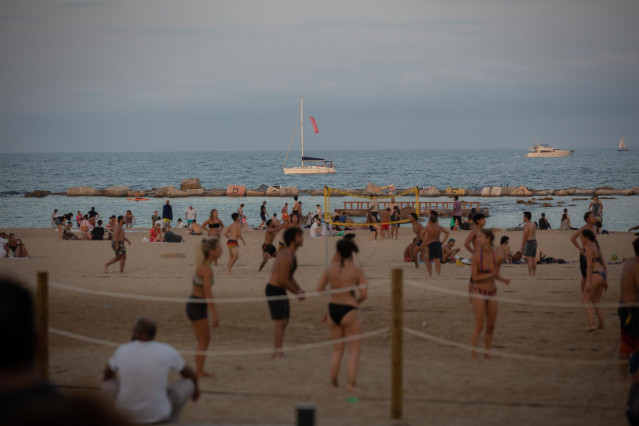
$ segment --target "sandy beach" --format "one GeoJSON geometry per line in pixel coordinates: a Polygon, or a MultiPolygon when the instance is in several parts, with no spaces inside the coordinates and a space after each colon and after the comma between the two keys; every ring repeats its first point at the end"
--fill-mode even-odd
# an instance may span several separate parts
{"type": "MultiPolygon", "coordinates": [[[[404,421],[408,424],[537,424],[578,425],[623,424],[627,385],[620,380],[616,361],[619,342],[619,329],[616,308],[605,308],[606,329],[588,333],[582,331],[588,324],[583,308],[542,306],[501,302],[493,347],[509,354],[539,357],[536,361],[501,357],[473,361],[464,349],[404,334],[404,421]]],[[[199,403],[186,405],[181,422],[294,424],[296,403],[315,402],[319,424],[389,424],[390,335],[386,332],[364,340],[358,383],[362,391],[351,396],[344,389],[346,370],[342,363],[340,390],[331,389],[329,379],[330,346],[288,351],[286,360],[271,360],[269,354],[231,354],[227,352],[269,349],[272,345],[272,325],[265,302],[219,303],[220,327],[214,330],[210,350],[228,353],[207,357],[206,367],[216,375],[200,382],[203,393],[199,403]]],[[[126,273],[120,275],[115,264],[106,275],[102,265],[113,256],[109,241],[61,241],[53,229],[12,229],[26,244],[33,257],[29,260],[0,259],[0,272],[34,286],[37,270],[50,272],[50,327],[105,341],[123,343],[129,340],[133,321],[142,314],[158,320],[158,339],[182,350],[194,350],[196,341],[182,302],[178,303],[117,298],[55,288],[54,284],[146,296],[189,297],[195,249],[200,237],[187,236],[184,244],[142,244],[143,232],[128,232],[126,273]],[[172,252],[186,257],[163,258],[172,252]]],[[[443,265],[441,277],[428,277],[423,263],[418,270],[402,259],[403,249],[412,237],[410,229],[402,227],[399,240],[369,241],[369,231],[359,231],[356,241],[361,249],[357,259],[374,285],[361,309],[366,333],[390,326],[390,275],[393,268],[402,268],[405,280],[404,321],[405,327],[457,343],[469,344],[474,319],[467,296],[444,293],[436,289],[467,291],[470,266],[443,265]],[[407,283],[427,284],[438,289],[418,288],[407,283]]],[[[578,252],[570,243],[570,232],[538,231],[539,246],[550,256],[573,262],[566,264],[539,265],[537,279],[529,279],[525,265],[504,265],[502,275],[512,280],[509,286],[498,284],[499,296],[538,302],[580,303],[578,252]]],[[[50,334],[51,380],[63,388],[99,392],[102,370],[115,348],[50,334]]],[[[260,230],[243,233],[248,245],[240,247],[240,257],[230,277],[223,274],[228,256],[225,250],[215,271],[214,296],[218,298],[262,298],[273,262],[258,274],[263,234],[260,230]]],[[[284,346],[294,346],[330,340],[327,329],[321,321],[326,309],[327,296],[292,302],[292,315],[284,346]]],[[[297,280],[306,291],[314,290],[327,256],[332,256],[337,238],[322,239],[309,239],[307,230],[304,246],[298,252],[297,280]]],[[[633,234],[619,233],[598,237],[604,256],[632,257],[633,234]]],[[[608,266],[610,287],[601,302],[618,303],[622,265],[608,266]]],[[[508,232],[513,251],[520,247],[522,232],[508,232]]],[[[451,234],[461,247],[468,231],[455,231],[451,234]]],[[[187,362],[193,366],[193,355],[184,355],[187,362]]]]}

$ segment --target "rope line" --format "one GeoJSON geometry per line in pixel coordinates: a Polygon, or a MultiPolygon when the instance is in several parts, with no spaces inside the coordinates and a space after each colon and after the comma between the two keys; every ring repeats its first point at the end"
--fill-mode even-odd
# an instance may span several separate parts
{"type": "Polygon", "coordinates": [[[586,306],[590,307],[609,308],[617,308],[621,306],[628,307],[639,307],[639,303],[631,303],[627,304],[617,303],[607,303],[589,304],[569,302],[547,302],[532,300],[513,298],[509,298],[498,296],[490,296],[464,291],[443,288],[429,284],[416,282],[411,280],[404,280],[405,283],[413,287],[425,289],[445,294],[462,297],[471,297],[476,299],[491,300],[507,303],[528,305],[533,306],[548,307],[571,308],[582,308],[586,306]]]}
{"type": "MultiPolygon", "coordinates": [[[[82,293],[126,299],[150,301],[156,302],[195,303],[249,303],[271,301],[285,300],[289,299],[289,295],[262,297],[228,298],[195,299],[191,298],[178,298],[161,296],[143,295],[115,292],[100,290],[96,290],[56,283],[50,283],[50,287],[82,293]]],[[[385,281],[375,281],[375,282],[364,285],[318,291],[310,291],[305,293],[304,297],[308,298],[348,292],[366,287],[366,289],[383,285],[385,281]]],[[[292,295],[292,297],[297,297],[297,295],[292,295]]]]}
{"type": "MultiPolygon", "coordinates": [[[[280,351],[290,351],[314,349],[371,337],[379,335],[386,334],[389,330],[388,326],[376,330],[342,338],[333,340],[290,346],[281,348],[280,351]]],[[[177,351],[184,355],[228,356],[245,355],[253,355],[273,353],[274,349],[272,347],[250,350],[235,350],[213,351],[179,350],[177,351]]],[[[54,328],[50,328],[48,332],[58,335],[86,342],[109,347],[118,347],[123,344],[82,335],[67,331],[54,328]]]]}
{"type": "Polygon", "coordinates": [[[417,331],[403,326],[403,331],[410,335],[444,345],[452,346],[461,349],[472,352],[472,351],[504,358],[545,363],[555,363],[560,364],[567,363],[571,364],[592,365],[615,364],[619,364],[622,362],[616,359],[606,360],[589,360],[552,358],[529,355],[523,355],[506,352],[491,350],[487,350],[483,348],[476,347],[466,344],[444,339],[434,335],[417,331]]]}

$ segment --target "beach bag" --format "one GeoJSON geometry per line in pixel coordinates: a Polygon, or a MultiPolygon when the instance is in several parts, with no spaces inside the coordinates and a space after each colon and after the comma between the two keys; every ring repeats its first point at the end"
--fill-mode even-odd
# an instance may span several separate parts
{"type": "Polygon", "coordinates": [[[451,228],[455,227],[455,219],[456,218],[452,217],[450,222],[450,226],[451,228]]]}

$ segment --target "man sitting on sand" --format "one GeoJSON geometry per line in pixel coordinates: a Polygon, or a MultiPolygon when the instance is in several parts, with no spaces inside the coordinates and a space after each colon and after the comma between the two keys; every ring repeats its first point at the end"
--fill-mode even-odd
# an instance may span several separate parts
{"type": "Polygon", "coordinates": [[[406,262],[412,262],[413,260],[412,256],[413,252],[415,249],[417,241],[417,238],[413,238],[412,242],[407,245],[405,249],[403,254],[405,263],[406,262]]]}
{"type": "Polygon", "coordinates": [[[196,219],[192,219],[194,220],[191,222],[189,230],[186,231],[192,235],[202,235],[203,233],[202,227],[197,223],[196,224],[196,219]]]}
{"type": "Polygon", "coordinates": [[[454,248],[456,240],[454,238],[450,238],[447,242],[442,248],[443,255],[442,256],[442,263],[449,263],[447,262],[456,263],[456,256],[459,252],[461,248],[454,248]]]}
{"type": "Polygon", "coordinates": [[[92,229],[91,234],[91,239],[100,241],[104,240],[104,236],[105,232],[104,228],[102,226],[103,222],[102,220],[98,220],[97,222],[97,226],[92,229]]]}
{"type": "Polygon", "coordinates": [[[136,423],[150,424],[162,422],[176,423],[182,409],[191,398],[195,403],[199,397],[198,377],[193,370],[172,346],[154,341],[157,328],[153,320],[146,318],[139,318],[135,324],[131,342],[122,345],[117,349],[105,368],[102,389],[106,395],[115,401],[116,409],[136,423]],[[172,371],[179,372],[182,377],[167,388],[168,375],[172,371]],[[118,374],[119,380],[115,379],[118,374]]]}
{"type": "Polygon", "coordinates": [[[509,243],[509,237],[505,235],[501,237],[500,244],[496,250],[497,254],[504,259],[504,263],[513,263],[513,254],[510,248],[509,243]]]}

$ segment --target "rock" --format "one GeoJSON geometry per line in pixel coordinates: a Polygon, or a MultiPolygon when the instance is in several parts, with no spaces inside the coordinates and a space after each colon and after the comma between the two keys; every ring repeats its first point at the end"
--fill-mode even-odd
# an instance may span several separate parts
{"type": "Polygon", "coordinates": [[[475,196],[480,196],[481,194],[482,189],[478,188],[475,188],[466,195],[475,196]]]}
{"type": "Polygon", "coordinates": [[[98,190],[94,188],[86,186],[82,186],[78,187],[75,187],[67,189],[66,194],[68,196],[95,196],[98,194],[98,190]]]}
{"type": "Polygon", "coordinates": [[[263,191],[259,189],[257,190],[247,190],[246,192],[246,196],[249,197],[261,197],[265,196],[265,190],[263,191]]]}
{"type": "Polygon", "coordinates": [[[501,196],[502,191],[502,187],[498,187],[494,186],[496,187],[492,187],[490,191],[490,197],[497,197],[501,196]]]}
{"type": "MultiPolygon", "coordinates": [[[[360,189],[348,189],[345,191],[351,194],[358,195],[363,195],[364,190],[360,189]]],[[[312,190],[311,192],[315,191],[316,190],[312,190]]]]}
{"type": "Polygon", "coordinates": [[[526,188],[525,186],[521,186],[519,187],[513,191],[512,195],[514,196],[518,196],[529,197],[533,195],[531,191],[526,188]]]}
{"type": "Polygon", "coordinates": [[[536,202],[532,199],[529,200],[524,204],[529,205],[533,205],[540,204],[536,202]]]}
{"type": "Polygon", "coordinates": [[[226,189],[218,188],[212,188],[206,191],[205,190],[204,196],[210,197],[225,196],[226,194],[226,189]]]}
{"type": "Polygon", "coordinates": [[[601,189],[596,191],[597,196],[598,195],[619,195],[626,196],[633,195],[634,193],[634,189],[630,188],[631,189],[621,189],[613,190],[601,189]]]}
{"type": "Polygon", "coordinates": [[[502,196],[511,196],[516,189],[515,187],[503,187],[501,193],[502,196]]]}
{"type": "Polygon", "coordinates": [[[437,197],[441,196],[441,195],[440,191],[434,186],[432,186],[427,188],[423,188],[419,191],[419,195],[425,197],[437,197]]]}
{"type": "Polygon", "coordinates": [[[548,208],[549,207],[553,207],[553,205],[549,203],[544,203],[543,202],[542,207],[548,208]]]}
{"type": "Polygon", "coordinates": [[[280,187],[278,186],[270,186],[265,193],[265,196],[270,197],[279,197],[280,195],[280,187]]]}
{"type": "Polygon", "coordinates": [[[380,186],[376,185],[372,183],[368,183],[366,187],[363,192],[363,195],[375,195],[379,193],[381,189],[380,186]]]}
{"type": "Polygon", "coordinates": [[[317,189],[319,190],[313,190],[313,193],[312,191],[311,196],[323,196],[325,191],[317,189]]]}
{"type": "Polygon", "coordinates": [[[235,185],[228,185],[227,188],[226,192],[226,196],[235,197],[242,197],[246,195],[246,188],[245,186],[235,185]]]}
{"type": "Polygon", "coordinates": [[[139,197],[145,197],[147,196],[147,192],[144,190],[139,190],[137,191],[131,190],[127,192],[127,197],[134,198],[138,196],[139,194],[139,197]]]}
{"type": "Polygon", "coordinates": [[[525,204],[526,202],[526,201],[519,199],[517,201],[516,199],[516,204],[525,204]]]}
{"type": "Polygon", "coordinates": [[[597,187],[595,188],[595,192],[601,190],[614,190],[614,188],[610,186],[606,186],[602,187],[597,187]]]}
{"type": "Polygon", "coordinates": [[[203,196],[205,192],[204,188],[195,188],[191,189],[186,189],[188,196],[203,196]]]}
{"type": "Polygon", "coordinates": [[[34,190],[34,191],[30,193],[26,193],[24,197],[42,198],[52,194],[51,193],[50,191],[42,190],[34,190]]]}
{"type": "Polygon", "coordinates": [[[532,190],[534,191],[530,191],[536,196],[544,196],[548,195],[548,191],[544,190],[532,190]]]}
{"type": "Polygon", "coordinates": [[[569,188],[568,190],[572,191],[571,195],[582,196],[590,196],[594,194],[594,191],[589,189],[577,188],[569,188]]]}
{"type": "Polygon", "coordinates": [[[539,199],[543,201],[548,201],[553,200],[553,198],[549,196],[546,196],[546,197],[539,199]]]}
{"type": "Polygon", "coordinates": [[[570,192],[564,189],[561,189],[557,191],[554,191],[553,195],[558,196],[567,196],[572,195],[572,193],[568,193],[570,192]]]}
{"type": "Polygon", "coordinates": [[[125,197],[127,196],[130,189],[128,186],[116,185],[104,189],[105,196],[112,197],[125,197]]]}
{"type": "Polygon", "coordinates": [[[269,186],[264,184],[261,184],[258,188],[253,191],[262,192],[266,192],[269,186]]]}
{"type": "Polygon", "coordinates": [[[167,188],[166,197],[169,198],[175,198],[188,197],[189,193],[186,191],[180,190],[172,186],[168,186],[167,188]]]}
{"type": "Polygon", "coordinates": [[[572,198],[572,202],[573,201],[588,200],[588,198],[580,198],[576,197],[578,198],[572,198]]]}
{"type": "Polygon", "coordinates": [[[279,193],[280,197],[287,197],[298,196],[299,192],[297,187],[280,187],[279,193]]]}
{"type": "Polygon", "coordinates": [[[633,195],[639,195],[639,187],[635,187],[631,188],[633,192],[633,195]]]}
{"type": "Polygon", "coordinates": [[[481,190],[481,196],[484,197],[489,197],[490,195],[491,187],[483,187],[481,190]]]}
{"type": "Polygon", "coordinates": [[[200,189],[201,187],[201,183],[199,178],[188,178],[190,179],[185,179],[181,181],[180,188],[181,190],[196,189],[200,189]]]}
{"type": "Polygon", "coordinates": [[[152,192],[152,196],[161,198],[167,196],[169,189],[176,189],[172,186],[167,186],[159,188],[154,188],[152,192]]]}

